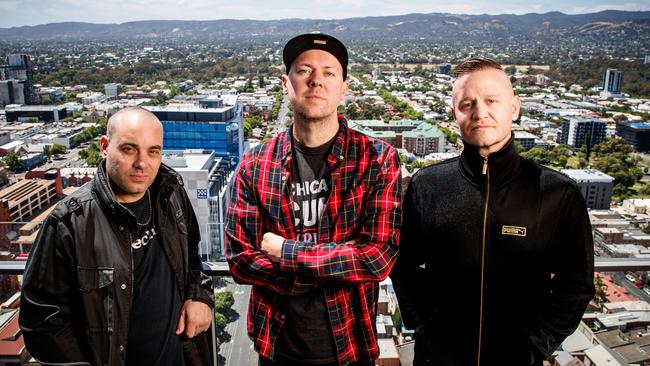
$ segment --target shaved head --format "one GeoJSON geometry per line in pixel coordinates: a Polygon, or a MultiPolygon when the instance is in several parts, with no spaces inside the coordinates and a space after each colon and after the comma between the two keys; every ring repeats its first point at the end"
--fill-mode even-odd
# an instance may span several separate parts
{"type": "Polygon", "coordinates": [[[131,122],[146,120],[156,120],[162,129],[162,125],[156,116],[151,112],[144,108],[137,106],[123,108],[122,109],[110,117],[107,124],[107,133],[106,133],[109,138],[115,133],[117,125],[125,121],[133,121],[131,122]]]}

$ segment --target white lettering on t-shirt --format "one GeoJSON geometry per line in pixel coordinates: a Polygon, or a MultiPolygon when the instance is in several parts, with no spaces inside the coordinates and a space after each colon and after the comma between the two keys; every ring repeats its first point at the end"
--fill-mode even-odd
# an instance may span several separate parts
{"type": "Polygon", "coordinates": [[[156,232],[154,227],[152,227],[152,228],[146,231],[142,237],[134,241],[131,245],[133,249],[138,249],[145,246],[156,236],[156,232]]]}

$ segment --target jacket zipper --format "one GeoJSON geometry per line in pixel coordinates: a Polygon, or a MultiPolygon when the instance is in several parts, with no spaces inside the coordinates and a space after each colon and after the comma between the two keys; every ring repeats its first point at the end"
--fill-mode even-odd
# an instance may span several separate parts
{"type": "Polygon", "coordinates": [[[486,245],[487,217],[488,211],[488,206],[490,195],[490,177],[488,163],[488,156],[483,156],[484,162],[483,160],[482,174],[485,175],[486,182],[485,189],[485,196],[483,218],[482,243],[481,248],[481,273],[480,296],[479,330],[477,360],[477,366],[480,366],[481,362],[482,333],[483,319],[484,290],[484,286],[486,245]]]}

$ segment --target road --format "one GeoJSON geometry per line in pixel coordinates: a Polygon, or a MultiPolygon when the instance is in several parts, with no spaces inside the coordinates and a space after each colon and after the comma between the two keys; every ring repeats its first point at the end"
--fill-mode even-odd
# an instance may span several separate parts
{"type": "Polygon", "coordinates": [[[220,364],[217,366],[257,366],[258,362],[258,358],[257,354],[253,348],[253,344],[248,336],[246,328],[246,317],[250,292],[250,286],[235,284],[231,277],[227,277],[228,284],[225,290],[232,291],[234,298],[234,302],[232,309],[238,314],[238,318],[233,322],[226,325],[225,331],[232,337],[226,342],[221,345],[219,354],[225,358],[225,365],[220,364]]]}
{"type": "Polygon", "coordinates": [[[616,283],[621,285],[625,287],[630,295],[637,297],[641,300],[645,301],[650,303],[650,296],[643,291],[637,287],[631,282],[624,277],[625,273],[623,272],[612,272],[612,275],[616,283]]]}
{"type": "Polygon", "coordinates": [[[67,151],[63,154],[53,159],[42,166],[44,168],[56,168],[77,167],[81,167],[85,164],[85,160],[79,157],[79,152],[85,148],[79,146],[74,148],[67,151]]]}
{"type": "Polygon", "coordinates": [[[289,101],[287,96],[285,94],[278,113],[278,117],[276,121],[274,121],[272,125],[273,129],[273,134],[275,135],[285,130],[286,128],[284,122],[289,111],[288,105],[289,101]]]}

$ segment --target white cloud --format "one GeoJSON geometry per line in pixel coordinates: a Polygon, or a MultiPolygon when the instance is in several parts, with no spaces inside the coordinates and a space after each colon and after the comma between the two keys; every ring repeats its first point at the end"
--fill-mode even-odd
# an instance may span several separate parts
{"type": "Polygon", "coordinates": [[[13,11],[17,9],[17,7],[18,1],[14,1],[10,0],[9,1],[5,0],[0,0],[0,11],[13,11]]]}

